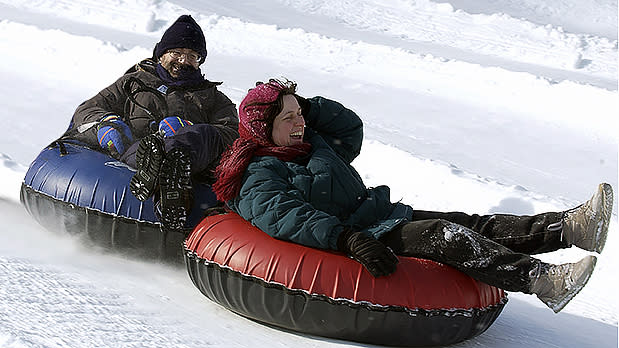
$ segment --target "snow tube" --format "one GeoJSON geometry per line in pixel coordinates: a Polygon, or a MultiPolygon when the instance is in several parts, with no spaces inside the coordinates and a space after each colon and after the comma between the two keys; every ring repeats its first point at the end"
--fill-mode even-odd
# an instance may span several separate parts
{"type": "Polygon", "coordinates": [[[388,277],[374,278],[357,262],[340,253],[315,249],[272,238],[234,213],[206,217],[184,242],[186,268],[195,286],[209,299],[238,314],[260,322],[303,333],[366,343],[394,346],[432,346],[453,344],[481,334],[494,322],[507,302],[507,295],[501,290],[477,281],[452,268],[435,262],[408,257],[400,257],[397,271],[388,277]]]}
{"type": "Polygon", "coordinates": [[[187,235],[203,217],[203,211],[216,203],[215,196],[207,185],[197,185],[194,189],[195,204],[184,231],[171,231],[163,228],[154,212],[152,199],[142,202],[133,196],[129,189],[129,182],[136,170],[104,154],[77,143],[64,142],[54,144],[44,149],[31,164],[21,186],[20,198],[27,211],[42,225],[51,231],[64,231],[81,237],[95,245],[121,252],[125,251],[141,258],[164,260],[173,260],[179,263],[183,263],[182,244],[187,235]]]}

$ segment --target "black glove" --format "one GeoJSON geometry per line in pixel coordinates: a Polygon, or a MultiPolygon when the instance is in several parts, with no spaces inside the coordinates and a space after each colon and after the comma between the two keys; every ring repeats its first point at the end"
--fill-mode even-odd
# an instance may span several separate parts
{"type": "Polygon", "coordinates": [[[337,242],[339,250],[349,255],[359,262],[375,277],[385,276],[391,274],[396,270],[396,266],[399,261],[392,250],[376,239],[359,232],[355,232],[346,228],[340,235],[337,242]]]}
{"type": "Polygon", "coordinates": [[[302,115],[305,117],[309,112],[311,103],[305,98],[300,96],[296,94],[294,94],[294,96],[297,100],[298,103],[301,108],[302,115]]]}

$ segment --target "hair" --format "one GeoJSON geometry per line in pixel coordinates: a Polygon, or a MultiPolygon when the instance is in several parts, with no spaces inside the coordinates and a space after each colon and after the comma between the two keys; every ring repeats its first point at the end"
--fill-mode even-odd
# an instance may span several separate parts
{"type": "MultiPolygon", "coordinates": [[[[272,142],[272,132],[274,120],[283,109],[284,105],[283,98],[286,95],[296,95],[297,87],[297,83],[293,81],[284,78],[283,80],[270,78],[268,84],[272,85],[279,90],[277,98],[271,102],[254,102],[244,106],[243,111],[247,108],[253,106],[267,106],[264,112],[263,118],[254,120],[251,122],[265,122],[268,137],[272,142]]],[[[264,84],[262,81],[256,82],[256,86],[264,84]]]]}

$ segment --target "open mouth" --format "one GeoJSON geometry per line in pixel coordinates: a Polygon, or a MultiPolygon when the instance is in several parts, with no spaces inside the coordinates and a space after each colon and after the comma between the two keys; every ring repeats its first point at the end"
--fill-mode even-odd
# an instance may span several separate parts
{"type": "Polygon", "coordinates": [[[303,131],[301,130],[299,131],[297,131],[290,134],[290,137],[293,139],[302,139],[303,135],[303,131]]]}
{"type": "Polygon", "coordinates": [[[192,71],[192,67],[189,66],[184,64],[182,64],[174,63],[170,65],[170,74],[175,77],[180,77],[188,74],[192,71]]]}
{"type": "Polygon", "coordinates": [[[184,69],[184,67],[182,65],[178,64],[172,64],[171,66],[172,74],[177,75],[179,75],[184,69]]]}

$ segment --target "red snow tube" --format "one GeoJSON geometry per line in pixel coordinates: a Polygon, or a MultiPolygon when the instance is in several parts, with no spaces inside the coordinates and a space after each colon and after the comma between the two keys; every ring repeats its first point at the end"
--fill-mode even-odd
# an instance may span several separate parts
{"type": "Polygon", "coordinates": [[[374,278],[357,262],[340,253],[310,248],[272,238],[234,213],[206,217],[193,231],[184,242],[185,262],[192,281],[203,294],[213,301],[241,315],[254,320],[303,333],[368,343],[396,346],[415,346],[448,345],[462,341],[484,332],[497,318],[507,301],[506,294],[501,290],[477,281],[450,267],[430,261],[400,256],[397,271],[388,277],[374,278]]]}

